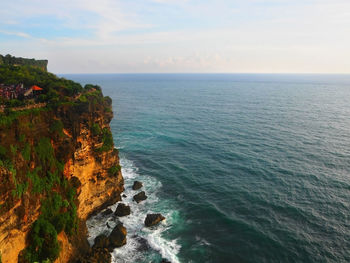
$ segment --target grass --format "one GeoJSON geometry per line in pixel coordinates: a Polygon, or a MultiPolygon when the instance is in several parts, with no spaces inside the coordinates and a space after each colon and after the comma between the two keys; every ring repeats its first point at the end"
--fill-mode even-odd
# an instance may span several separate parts
{"type": "Polygon", "coordinates": [[[109,129],[108,128],[104,128],[102,131],[102,139],[103,145],[99,148],[96,149],[97,152],[103,152],[108,151],[112,149],[113,149],[114,144],[113,142],[113,138],[111,133],[109,129]]]}
{"type": "Polygon", "coordinates": [[[102,131],[100,125],[97,123],[93,123],[91,127],[91,131],[94,136],[100,135],[102,131]]]}
{"type": "Polygon", "coordinates": [[[50,131],[51,133],[55,133],[59,135],[61,137],[65,136],[64,135],[63,130],[64,126],[61,120],[54,120],[50,127],[50,131]]]}
{"type": "Polygon", "coordinates": [[[115,165],[111,167],[108,169],[108,173],[112,176],[113,176],[117,175],[120,170],[121,170],[121,166],[118,164],[119,165],[115,165]]]}
{"type": "Polygon", "coordinates": [[[23,160],[30,161],[31,153],[31,147],[29,143],[27,142],[24,146],[23,150],[21,151],[22,157],[25,159],[23,160]]]}
{"type": "Polygon", "coordinates": [[[53,148],[50,139],[46,137],[41,137],[36,147],[35,148],[35,152],[40,162],[43,166],[44,167],[49,168],[55,165],[54,149],[53,148]]]}

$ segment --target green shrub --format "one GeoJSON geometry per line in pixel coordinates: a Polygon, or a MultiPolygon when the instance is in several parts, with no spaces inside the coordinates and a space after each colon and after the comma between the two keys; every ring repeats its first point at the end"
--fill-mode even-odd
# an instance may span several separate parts
{"type": "Polygon", "coordinates": [[[31,155],[31,148],[29,143],[26,143],[21,153],[22,153],[22,158],[23,156],[24,160],[29,161],[31,156],[30,153],[31,155]]]}
{"type": "Polygon", "coordinates": [[[28,187],[28,182],[24,182],[20,184],[16,184],[16,189],[12,191],[13,198],[14,197],[21,198],[23,194],[27,191],[28,187]]]}
{"type": "Polygon", "coordinates": [[[121,166],[118,164],[116,165],[115,165],[111,167],[108,169],[108,173],[113,176],[119,174],[117,173],[121,170],[121,166]]]}
{"type": "Polygon", "coordinates": [[[58,174],[59,173],[58,170],[56,170],[53,172],[47,171],[47,175],[44,178],[46,185],[45,189],[48,191],[50,191],[55,184],[60,184],[60,178],[58,174]]]}
{"type": "Polygon", "coordinates": [[[57,232],[54,226],[47,220],[45,218],[39,217],[39,219],[35,221],[31,230],[28,236],[30,246],[26,249],[24,257],[26,261],[31,262],[41,262],[48,259],[54,261],[59,256],[60,248],[57,238],[57,232]]]}
{"type": "Polygon", "coordinates": [[[112,103],[112,99],[108,96],[106,96],[103,98],[106,104],[111,105],[112,103]]]}
{"type": "Polygon", "coordinates": [[[60,135],[59,136],[63,137],[64,135],[63,130],[64,126],[61,120],[53,120],[55,121],[51,124],[50,128],[50,132],[52,133],[56,133],[60,135]]]}
{"type": "Polygon", "coordinates": [[[13,156],[15,156],[17,152],[17,146],[15,145],[10,145],[10,149],[13,156]]]}
{"type": "Polygon", "coordinates": [[[114,145],[113,142],[113,138],[111,133],[109,129],[108,128],[104,128],[102,131],[102,139],[103,145],[99,148],[96,149],[97,152],[103,152],[108,151],[112,149],[114,145]]]}
{"type": "Polygon", "coordinates": [[[19,137],[19,141],[23,143],[23,141],[24,143],[26,138],[25,134],[21,134],[19,137]]]}
{"type": "Polygon", "coordinates": [[[36,147],[35,146],[35,151],[38,157],[38,158],[42,165],[48,168],[54,166],[56,162],[55,163],[56,160],[54,156],[54,150],[51,144],[51,143],[50,139],[46,137],[42,137],[39,141],[36,147]]]}
{"type": "Polygon", "coordinates": [[[100,135],[102,131],[99,124],[97,123],[93,123],[91,127],[91,131],[94,136],[99,135],[100,135]]]}
{"type": "Polygon", "coordinates": [[[37,167],[32,171],[28,171],[27,176],[31,181],[32,183],[32,192],[35,193],[43,193],[43,192],[46,187],[46,185],[45,180],[41,180],[43,179],[38,175],[38,172],[42,170],[42,167],[37,167]]]}
{"type": "Polygon", "coordinates": [[[29,115],[30,114],[37,115],[41,112],[46,111],[49,109],[47,108],[34,108],[36,109],[31,109],[19,111],[12,111],[7,109],[5,113],[0,113],[0,126],[5,127],[9,127],[12,125],[13,121],[18,119],[21,116],[29,115]]]}
{"type": "Polygon", "coordinates": [[[64,169],[64,163],[57,161],[56,162],[56,166],[59,173],[63,173],[64,169]]]}

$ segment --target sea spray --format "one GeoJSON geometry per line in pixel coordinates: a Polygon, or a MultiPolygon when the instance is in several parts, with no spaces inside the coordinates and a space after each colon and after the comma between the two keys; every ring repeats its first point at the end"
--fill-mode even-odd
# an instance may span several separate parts
{"type": "Polygon", "coordinates": [[[140,175],[133,162],[122,157],[120,161],[122,168],[122,172],[124,179],[125,193],[126,197],[119,202],[107,208],[114,212],[119,203],[123,203],[130,206],[131,210],[131,214],[127,216],[118,218],[113,214],[106,215],[102,212],[90,218],[87,222],[88,231],[89,235],[88,240],[91,246],[97,236],[102,234],[109,235],[118,222],[122,222],[128,231],[127,236],[127,244],[120,248],[115,249],[112,253],[112,262],[139,262],[160,261],[162,257],[169,260],[173,263],[179,262],[177,255],[180,249],[180,245],[178,244],[176,239],[169,240],[164,237],[164,233],[169,230],[174,223],[173,220],[179,217],[177,210],[172,210],[168,200],[160,200],[156,194],[162,186],[161,182],[149,175],[140,175]],[[144,226],[144,220],[147,214],[156,212],[160,212],[167,218],[157,226],[150,229],[144,226]],[[132,196],[139,192],[132,190],[132,185],[135,180],[139,180],[143,182],[143,190],[147,193],[148,199],[138,204],[132,200],[132,196]]]}

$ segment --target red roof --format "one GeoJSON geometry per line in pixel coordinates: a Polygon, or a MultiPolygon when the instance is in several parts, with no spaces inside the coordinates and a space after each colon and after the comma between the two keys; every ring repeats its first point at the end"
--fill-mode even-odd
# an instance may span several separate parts
{"type": "Polygon", "coordinates": [[[33,87],[32,85],[32,90],[37,91],[39,91],[44,90],[38,86],[34,85],[33,87]]]}

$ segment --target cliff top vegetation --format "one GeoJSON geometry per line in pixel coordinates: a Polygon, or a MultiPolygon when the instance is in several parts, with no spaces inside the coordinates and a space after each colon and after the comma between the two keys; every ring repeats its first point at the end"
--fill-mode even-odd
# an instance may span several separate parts
{"type": "Polygon", "coordinates": [[[4,65],[23,66],[31,66],[39,68],[43,70],[47,71],[48,60],[41,60],[31,59],[19,57],[15,57],[8,54],[7,56],[0,55],[0,65],[4,64],[4,65]]]}

